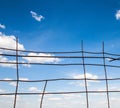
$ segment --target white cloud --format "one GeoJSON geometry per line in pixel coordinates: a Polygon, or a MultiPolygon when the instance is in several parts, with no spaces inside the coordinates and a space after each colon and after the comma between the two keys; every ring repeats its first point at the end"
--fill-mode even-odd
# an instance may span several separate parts
{"type": "Polygon", "coordinates": [[[35,20],[40,22],[43,18],[44,19],[45,18],[41,15],[39,15],[35,12],[34,11],[30,11],[30,12],[32,16],[35,20]]]}
{"type": "MultiPolygon", "coordinates": [[[[16,49],[16,37],[13,35],[6,35],[1,32],[0,33],[0,47],[14,49],[16,49]]],[[[25,50],[24,46],[22,44],[18,43],[17,42],[18,46],[18,49],[21,50],[25,50]]]]}
{"type": "Polygon", "coordinates": [[[28,80],[30,79],[26,78],[19,78],[19,80],[29,81],[28,80]]]}
{"type": "Polygon", "coordinates": [[[0,93],[5,93],[5,90],[1,89],[0,88],[0,93]]]}
{"type": "MultiPolygon", "coordinates": [[[[85,84],[83,82],[77,81],[75,82],[71,82],[68,84],[72,85],[75,85],[79,87],[80,86],[81,87],[85,87],[85,84]]],[[[88,85],[87,84],[87,86],[88,86],[88,85]]]]}
{"type": "Polygon", "coordinates": [[[50,63],[54,62],[55,63],[60,61],[60,59],[56,58],[53,57],[55,56],[51,54],[39,53],[29,53],[28,56],[37,56],[35,57],[23,57],[23,59],[24,59],[31,63],[50,63]],[[43,57],[36,57],[39,56],[48,56],[48,58],[46,57],[47,58],[43,57]],[[52,58],[49,58],[50,57],[52,58]]]}
{"type": "MultiPolygon", "coordinates": [[[[90,86],[90,82],[97,82],[95,83],[100,82],[96,79],[98,79],[98,76],[96,75],[94,75],[90,73],[86,73],[86,78],[91,79],[95,79],[93,80],[88,80],[87,83],[88,81],[87,86],[90,86]]],[[[78,74],[74,73],[70,75],[73,79],[85,79],[84,74],[78,74]]],[[[72,82],[69,82],[70,85],[75,85],[81,87],[85,87],[85,83],[81,81],[76,81],[72,82]]]]}
{"type": "MultiPolygon", "coordinates": [[[[16,82],[9,82],[9,85],[14,86],[16,86],[16,82]]],[[[10,81],[8,80],[14,80],[10,78],[5,78],[2,80],[4,80],[8,81],[6,80],[10,81]]]]}
{"type": "Polygon", "coordinates": [[[0,23],[0,28],[5,29],[6,28],[5,25],[1,24],[0,23]]]}
{"type": "Polygon", "coordinates": [[[36,87],[30,87],[28,90],[32,92],[40,92],[40,90],[36,87]]]}
{"type": "MultiPolygon", "coordinates": [[[[0,62],[7,62],[5,63],[10,62],[15,62],[15,60],[10,60],[5,57],[1,56],[0,57],[0,62]]],[[[16,66],[16,64],[8,64],[0,63],[0,66],[5,67],[10,67],[15,68],[16,66]]]]}
{"type": "Polygon", "coordinates": [[[116,20],[120,20],[120,10],[118,10],[115,15],[116,19],[116,20]]]}
{"type": "MultiPolygon", "coordinates": [[[[86,78],[93,79],[98,79],[98,76],[97,75],[89,74],[91,73],[86,73],[86,78]]],[[[84,74],[73,74],[72,78],[73,77],[75,79],[80,79],[84,78],[84,74]]]]}
{"type": "Polygon", "coordinates": [[[116,97],[112,97],[111,100],[113,102],[119,102],[120,104],[120,98],[116,97]]]}
{"type": "MultiPolygon", "coordinates": [[[[16,37],[13,35],[6,35],[1,32],[0,33],[0,47],[3,48],[16,49],[16,37]]],[[[0,56],[0,62],[17,62],[15,60],[11,60],[6,57],[2,56],[0,56]]],[[[5,67],[10,67],[15,68],[16,66],[16,64],[8,64],[0,63],[0,66],[5,67]]],[[[21,50],[25,50],[24,45],[23,45],[18,42],[17,45],[18,43],[18,49],[21,50]]],[[[1,49],[0,51],[1,55],[3,52],[12,52],[7,50],[6,51],[1,49]]]]}
{"type": "Polygon", "coordinates": [[[59,97],[50,97],[52,98],[48,98],[48,100],[53,101],[59,101],[63,99],[59,97]]]}
{"type": "MultiPolygon", "coordinates": [[[[32,62],[37,63],[55,63],[60,61],[60,59],[53,57],[55,56],[51,54],[39,53],[29,53],[28,56],[35,56],[37,57],[25,57],[21,58],[21,61],[19,62],[25,63],[26,60],[28,63],[34,63],[32,62]],[[39,57],[36,56],[48,56],[50,57],[39,57]]],[[[0,33],[0,46],[1,48],[5,48],[16,49],[16,37],[13,35],[6,35],[1,32],[0,33]]],[[[14,62],[14,63],[17,61],[15,60],[9,60],[11,59],[4,56],[0,56],[0,62],[14,62]]],[[[11,64],[0,63],[0,66],[5,67],[9,67],[16,68],[16,64],[11,64]]],[[[18,43],[18,50],[25,50],[24,45],[18,42],[17,45],[18,43]]],[[[6,50],[6,51],[1,49],[0,52],[1,54],[5,52],[9,53],[7,52],[11,53],[10,51],[6,50]]],[[[23,64],[23,66],[27,66],[30,67],[30,65],[28,64],[23,64]]]]}
{"type": "Polygon", "coordinates": [[[5,25],[1,24],[0,23],[0,28],[5,29],[7,27],[5,25]]]}
{"type": "Polygon", "coordinates": [[[66,107],[75,108],[79,108],[80,105],[81,107],[81,108],[85,108],[85,106],[83,107],[83,104],[85,104],[85,101],[83,100],[85,100],[83,96],[80,95],[82,94],[76,95],[78,94],[63,94],[59,95],[47,95],[45,96],[45,100],[44,100],[46,104],[45,103],[46,108],[50,108],[48,107],[53,108],[57,108],[55,107],[60,108],[68,108],[66,107]],[[52,103],[54,100],[54,104],[52,103]]]}
{"type": "Polygon", "coordinates": [[[27,63],[25,61],[21,61],[21,63],[23,63],[23,67],[24,66],[30,68],[32,66],[29,64],[24,64],[25,63],[27,63]]]}
{"type": "Polygon", "coordinates": [[[14,95],[2,95],[2,97],[4,97],[8,99],[9,98],[14,98],[14,95]]]}
{"type": "Polygon", "coordinates": [[[63,98],[66,99],[70,99],[70,100],[74,98],[81,98],[82,97],[80,93],[79,95],[73,94],[62,94],[63,98]]]}
{"type": "Polygon", "coordinates": [[[16,82],[13,82],[9,83],[10,85],[15,87],[16,86],[16,82]]]}
{"type": "Polygon", "coordinates": [[[10,78],[5,78],[2,80],[13,80],[10,78]]]}
{"type": "MultiPolygon", "coordinates": [[[[16,86],[16,82],[9,82],[9,85],[14,86],[16,86]]],[[[23,80],[26,81],[30,79],[26,78],[19,78],[19,80],[23,80]]],[[[9,80],[7,81],[12,80],[14,79],[9,78],[5,78],[2,80],[7,80],[5,81],[9,80]]]]}

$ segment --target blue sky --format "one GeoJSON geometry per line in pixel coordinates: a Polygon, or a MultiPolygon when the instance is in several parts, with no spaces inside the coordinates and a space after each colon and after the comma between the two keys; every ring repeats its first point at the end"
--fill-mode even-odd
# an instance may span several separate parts
{"type": "MultiPolygon", "coordinates": [[[[22,50],[48,51],[77,51],[81,50],[81,39],[84,43],[84,47],[86,51],[102,51],[102,42],[105,41],[105,51],[113,53],[120,53],[119,49],[120,47],[120,35],[120,0],[56,0],[0,0],[0,47],[11,48],[15,49],[15,37],[19,37],[18,48],[22,50]]],[[[84,74],[83,67],[81,66],[60,67],[42,66],[20,65],[19,68],[20,79],[25,80],[47,79],[56,78],[83,78],[84,74]]],[[[78,108],[81,104],[81,108],[85,108],[86,106],[85,94],[75,95],[74,93],[69,95],[47,95],[44,100],[46,104],[44,104],[44,108],[62,108],[66,108],[66,104],[70,108],[78,108]],[[52,103],[54,100],[54,106],[52,103]],[[81,101],[81,103],[78,102],[81,101]]],[[[50,92],[69,91],[85,90],[84,86],[84,82],[80,81],[60,81],[56,82],[49,82],[46,92],[50,92]]],[[[52,59],[45,58],[43,59],[39,58],[35,59],[29,57],[27,58],[23,57],[18,60],[22,62],[53,63],[65,63],[78,62],[82,63],[82,59],[77,60],[65,59],[54,58],[55,54],[35,53],[25,53],[26,55],[47,56],[53,56],[52,59]]],[[[33,98],[30,98],[27,96],[18,96],[17,101],[18,103],[16,108],[26,107],[33,108],[39,108],[40,96],[29,96],[33,98]],[[33,100],[32,99],[38,100],[32,104],[33,100]]],[[[90,108],[107,108],[106,95],[105,93],[97,94],[89,94],[90,108]],[[96,100],[92,99],[96,96],[96,100]]],[[[15,65],[8,65],[0,64],[0,79],[9,80],[16,79],[16,70],[15,65]]],[[[44,84],[44,83],[30,83],[32,84],[24,83],[20,83],[18,92],[41,92],[44,84]]],[[[93,79],[105,78],[104,73],[104,67],[98,67],[86,66],[86,74],[87,78],[95,78],[93,79]]],[[[105,81],[88,81],[88,90],[105,90],[105,81]]],[[[0,82],[0,93],[5,93],[14,92],[16,84],[14,82],[10,83],[5,83],[0,82]]],[[[6,107],[13,108],[13,100],[14,96],[0,96],[0,107],[6,107]],[[8,102],[5,106],[4,102],[8,102]]],[[[120,95],[116,93],[110,93],[111,107],[119,108],[120,99],[120,95]]],[[[111,68],[107,68],[109,78],[115,78],[119,76],[119,68],[111,68]]],[[[120,85],[119,81],[109,81],[109,90],[120,90],[120,85]]],[[[15,58],[0,56],[0,61],[4,61],[6,62],[10,61],[14,62],[15,58]]],[[[90,63],[103,63],[103,60],[89,60],[84,61],[90,63]]],[[[108,64],[120,65],[118,61],[110,63],[106,60],[108,64]]],[[[14,54],[11,52],[5,52],[0,49],[0,53],[7,53],[14,54]]]]}
{"type": "Polygon", "coordinates": [[[64,50],[69,49],[67,50],[77,49],[79,48],[81,40],[83,40],[87,44],[95,44],[100,43],[104,41],[108,44],[116,44],[116,41],[120,40],[119,39],[119,35],[120,21],[115,19],[115,15],[116,13],[119,9],[120,4],[118,0],[103,0],[99,1],[93,0],[90,1],[86,0],[80,0],[82,1],[76,0],[53,0],[49,1],[45,0],[46,1],[37,0],[33,1],[25,0],[14,1],[16,0],[8,1],[10,0],[3,0],[5,1],[1,1],[0,18],[0,22],[6,26],[6,29],[1,31],[9,35],[14,35],[19,37],[20,42],[24,44],[27,49],[33,49],[34,45],[34,49],[47,50],[64,50]],[[39,22],[35,20],[31,17],[30,11],[33,11],[40,15],[44,16],[44,19],[39,22]],[[67,46],[63,48],[62,46],[67,46]],[[31,43],[30,45],[27,43],[31,43]],[[56,47],[57,44],[57,49],[56,47]]]}

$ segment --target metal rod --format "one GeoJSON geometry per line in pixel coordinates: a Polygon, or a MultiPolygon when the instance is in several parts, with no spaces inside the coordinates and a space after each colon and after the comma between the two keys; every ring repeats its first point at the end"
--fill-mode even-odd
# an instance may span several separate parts
{"type": "Polygon", "coordinates": [[[14,105],[14,107],[12,108],[16,108],[17,98],[18,86],[19,80],[19,76],[18,63],[18,38],[16,38],[16,73],[17,79],[15,92],[14,105]]]}
{"type": "Polygon", "coordinates": [[[102,44],[103,57],[104,70],[105,76],[106,88],[107,100],[108,105],[107,103],[108,107],[109,108],[110,108],[110,104],[109,95],[108,89],[109,90],[108,86],[107,73],[106,66],[106,62],[104,56],[105,56],[104,53],[104,41],[102,44]]]}
{"type": "Polygon", "coordinates": [[[40,108],[42,108],[43,104],[43,100],[46,88],[47,85],[47,81],[45,81],[45,83],[42,95],[40,103],[40,108]]]}
{"type": "Polygon", "coordinates": [[[83,42],[82,40],[81,44],[82,56],[83,69],[84,73],[84,80],[85,78],[84,82],[85,80],[84,84],[85,82],[85,86],[86,98],[87,108],[89,108],[89,103],[88,90],[86,77],[86,70],[85,65],[84,54],[83,50],[84,52],[83,42]]]}

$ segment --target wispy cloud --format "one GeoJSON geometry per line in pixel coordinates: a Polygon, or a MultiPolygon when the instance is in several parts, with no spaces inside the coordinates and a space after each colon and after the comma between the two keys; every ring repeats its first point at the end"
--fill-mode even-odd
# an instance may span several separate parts
{"type": "MultiPolygon", "coordinates": [[[[37,53],[28,53],[28,57],[21,57],[21,61],[19,62],[26,63],[24,62],[33,63],[55,63],[60,61],[60,59],[55,57],[54,56],[53,54],[37,53]],[[30,57],[30,56],[34,56],[35,57],[30,57]],[[45,57],[46,56],[48,57],[45,57]]],[[[1,32],[0,33],[0,47],[14,49],[16,49],[16,37],[13,35],[6,35],[1,32]]],[[[0,62],[11,62],[15,63],[16,62],[14,58],[14,61],[12,58],[8,58],[4,56],[1,56],[0,58],[0,62]]],[[[0,66],[5,67],[10,67],[14,68],[17,66],[14,64],[0,64],[0,66]]],[[[18,43],[18,50],[25,50],[24,45],[18,42],[17,45],[18,43]]],[[[12,53],[9,51],[0,50],[0,54],[3,54],[4,52],[8,53],[12,53]]],[[[30,66],[29,64],[23,64],[23,66],[31,67],[30,66]]]]}
{"type": "Polygon", "coordinates": [[[118,10],[115,15],[116,19],[116,20],[120,20],[120,10],[118,10]]]}
{"type": "Polygon", "coordinates": [[[31,92],[40,92],[40,90],[36,87],[30,87],[28,90],[31,92]]]}
{"type": "MultiPolygon", "coordinates": [[[[13,35],[6,35],[1,32],[0,33],[0,47],[7,48],[16,49],[16,37],[13,35]]],[[[18,45],[18,49],[21,50],[25,50],[24,45],[20,44],[19,42],[18,45]]]]}
{"type": "Polygon", "coordinates": [[[32,16],[35,20],[40,22],[43,18],[44,19],[45,18],[41,15],[39,15],[35,12],[34,11],[30,11],[30,12],[32,16]]]}
{"type": "MultiPolygon", "coordinates": [[[[86,73],[86,78],[94,79],[98,79],[98,76],[96,75],[94,75],[90,73],[86,73]]],[[[75,79],[80,79],[84,78],[85,75],[83,74],[73,74],[72,78],[73,77],[75,79]]]]}
{"type": "Polygon", "coordinates": [[[0,28],[5,29],[7,27],[5,25],[1,24],[0,23],[0,28]]]}
{"type": "MultiPolygon", "coordinates": [[[[74,73],[70,75],[73,79],[84,79],[86,75],[86,77],[86,78],[90,79],[92,79],[87,81],[89,82],[88,84],[88,85],[86,86],[90,86],[90,84],[89,84],[90,83],[94,82],[95,83],[96,82],[97,83],[98,82],[97,78],[98,80],[98,76],[90,73],[86,73],[86,74],[87,75],[82,74],[78,74],[74,73]],[[92,80],[93,78],[95,80],[92,80]]],[[[81,81],[82,82],[78,81],[74,81],[76,82],[72,82],[68,83],[70,84],[78,86],[83,87],[86,85],[81,81]]]]}
{"type": "MultiPolygon", "coordinates": [[[[5,48],[16,49],[16,39],[14,35],[6,35],[1,32],[0,33],[0,46],[1,48],[5,48]]],[[[12,59],[11,60],[4,56],[0,56],[0,62],[14,62],[15,64],[16,61],[12,59]]],[[[10,67],[14,68],[17,66],[14,64],[0,64],[0,66],[5,67],[10,67]]],[[[17,45],[18,43],[18,49],[21,50],[25,50],[24,45],[19,43],[18,41],[17,45]]],[[[11,52],[9,51],[0,50],[0,52],[1,54],[5,52],[11,52]]]]}
{"type": "Polygon", "coordinates": [[[1,89],[0,88],[0,93],[5,93],[5,90],[1,89]]]}
{"type": "Polygon", "coordinates": [[[28,62],[30,62],[30,63],[55,63],[60,61],[60,59],[54,57],[54,55],[51,54],[44,54],[44,53],[29,53],[28,56],[35,56],[35,57],[23,57],[23,59],[27,60],[28,62]],[[40,56],[42,56],[41,58],[40,56]],[[45,56],[47,56],[46,58],[45,56]],[[49,58],[48,58],[49,57],[49,58]]]}
{"type": "MultiPolygon", "coordinates": [[[[0,57],[0,62],[7,62],[5,63],[10,62],[14,62],[15,63],[17,61],[13,60],[9,60],[8,58],[1,56],[0,57]]],[[[16,68],[16,65],[14,64],[6,64],[2,63],[4,64],[0,63],[0,66],[3,67],[7,67],[16,68]]]]}
{"type": "Polygon", "coordinates": [[[59,101],[63,99],[59,97],[50,97],[52,98],[48,98],[48,100],[53,101],[59,101]]]}
{"type": "MultiPolygon", "coordinates": [[[[16,86],[16,82],[10,82],[9,85],[14,86],[16,86]]],[[[30,79],[26,78],[19,78],[19,80],[29,81],[28,80],[30,79]]],[[[9,81],[14,79],[9,78],[4,78],[3,80],[9,81]]]]}

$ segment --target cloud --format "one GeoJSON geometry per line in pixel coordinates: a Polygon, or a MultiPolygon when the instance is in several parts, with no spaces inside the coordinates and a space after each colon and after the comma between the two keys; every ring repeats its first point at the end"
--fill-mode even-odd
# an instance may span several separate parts
{"type": "MultiPolygon", "coordinates": [[[[8,58],[1,56],[0,57],[0,62],[17,62],[14,60],[9,60],[8,58]]],[[[10,67],[15,68],[16,66],[16,64],[8,64],[0,63],[0,66],[5,67],[10,67]]]]}
{"type": "Polygon", "coordinates": [[[48,100],[53,101],[59,101],[63,99],[59,97],[50,97],[52,98],[48,98],[48,100]]]}
{"type": "MultiPolygon", "coordinates": [[[[24,63],[26,62],[31,63],[55,63],[60,61],[60,59],[53,57],[55,56],[51,54],[39,53],[28,53],[28,56],[37,56],[35,57],[22,57],[19,62],[24,63]],[[47,57],[36,57],[38,56],[49,56],[47,57]]],[[[13,35],[6,35],[1,32],[0,33],[0,47],[3,48],[16,49],[16,37],[13,35]]],[[[0,66],[5,67],[9,67],[16,68],[16,64],[9,64],[8,63],[6,64],[1,62],[11,62],[15,63],[16,61],[14,57],[14,59],[9,57],[9,58],[4,56],[0,56],[0,66]]],[[[25,50],[24,45],[18,42],[17,45],[18,43],[18,50],[25,50]]],[[[11,53],[11,51],[6,50],[6,51],[1,49],[0,52],[0,54],[7,53],[11,53]]],[[[23,64],[23,66],[31,67],[30,66],[29,64],[23,64]]]]}
{"type": "MultiPolygon", "coordinates": [[[[96,82],[96,83],[100,81],[97,81],[98,77],[97,75],[94,75],[90,73],[86,73],[86,78],[91,79],[95,79],[93,80],[88,80],[87,83],[88,81],[87,86],[90,86],[90,82],[96,82]]],[[[84,77],[85,79],[84,74],[76,74],[74,73],[70,75],[73,79],[84,79],[84,77]]],[[[85,86],[84,82],[80,81],[74,81],[76,82],[71,82],[68,84],[72,85],[70,84],[78,86],[83,87],[85,86]]]]}
{"type": "Polygon", "coordinates": [[[7,27],[5,25],[1,24],[0,23],[0,28],[5,29],[7,27]]]}
{"type": "MultiPolygon", "coordinates": [[[[98,79],[98,76],[97,75],[89,74],[91,73],[86,73],[86,78],[93,79],[98,79]]],[[[75,79],[80,79],[84,78],[84,74],[73,74],[72,78],[73,77],[75,79]]]]}
{"type": "Polygon", "coordinates": [[[43,18],[44,19],[45,18],[41,15],[39,15],[35,12],[34,11],[30,11],[30,12],[32,16],[35,20],[40,22],[43,18]]]}
{"type": "Polygon", "coordinates": [[[26,62],[22,60],[21,63],[24,63],[22,64],[25,68],[26,67],[30,68],[32,66],[29,64],[25,64],[26,62]]]}
{"type": "Polygon", "coordinates": [[[46,108],[57,108],[55,107],[60,108],[68,108],[66,107],[75,108],[79,108],[80,105],[82,107],[80,108],[84,108],[86,107],[82,105],[84,104],[85,106],[85,100],[83,96],[80,95],[82,94],[76,95],[78,94],[62,94],[60,95],[47,95],[45,96],[45,100],[44,100],[46,104],[45,103],[46,108]],[[54,100],[54,104],[52,103],[54,100]]]}
{"type": "MultiPolygon", "coordinates": [[[[13,35],[6,35],[1,32],[0,33],[0,47],[14,49],[16,49],[16,37],[13,35]]],[[[21,50],[25,50],[24,46],[22,44],[18,43],[17,42],[18,46],[18,49],[21,50]]]]}
{"type": "MultiPolygon", "coordinates": [[[[9,84],[12,86],[16,86],[16,82],[10,82],[9,84]]],[[[19,78],[19,80],[29,81],[28,80],[30,79],[26,78],[19,78]]]]}
{"type": "Polygon", "coordinates": [[[60,59],[56,58],[53,57],[55,56],[51,54],[39,53],[29,53],[28,56],[37,56],[35,57],[23,57],[23,59],[24,59],[31,63],[53,63],[54,62],[55,63],[60,61],[60,59]],[[36,57],[39,56],[49,56],[45,58],[46,57],[36,57]],[[48,58],[49,57],[51,58],[48,58]]]}
{"type": "MultiPolygon", "coordinates": [[[[16,82],[9,82],[9,85],[14,86],[16,86],[16,82]]],[[[30,79],[26,78],[19,78],[19,80],[23,80],[26,81],[30,79]]],[[[9,80],[7,81],[12,80],[14,79],[9,78],[5,78],[2,80],[7,80],[5,81],[9,80]]]]}
{"type": "Polygon", "coordinates": [[[40,90],[36,87],[30,87],[28,90],[32,92],[40,92],[40,90]]]}
{"type": "MultiPolygon", "coordinates": [[[[0,33],[0,47],[3,48],[16,49],[16,37],[13,35],[6,35],[1,32],[0,33]]],[[[15,60],[11,60],[4,56],[0,56],[0,62],[17,62],[15,60]]],[[[0,63],[0,66],[5,67],[10,67],[14,68],[17,66],[14,64],[8,64],[0,63]]],[[[19,43],[18,41],[17,45],[18,43],[18,49],[21,50],[25,50],[24,45],[19,43]]],[[[1,49],[0,51],[1,55],[3,52],[11,52],[7,50],[6,51],[1,49]]]]}
{"type": "MultiPolygon", "coordinates": [[[[75,82],[71,82],[68,84],[72,85],[75,85],[79,87],[80,86],[81,87],[85,87],[85,84],[83,82],[77,81],[75,82]]],[[[87,86],[88,86],[88,85],[87,84],[87,86]]]]}
{"type": "MultiPolygon", "coordinates": [[[[16,82],[9,82],[9,85],[14,86],[16,86],[16,82]]],[[[5,78],[2,80],[4,80],[8,81],[6,80],[10,81],[8,80],[14,80],[10,78],[5,78]]]]}
{"type": "Polygon", "coordinates": [[[5,93],[5,90],[1,89],[0,88],[0,93],[5,93]]]}
{"type": "Polygon", "coordinates": [[[118,10],[115,15],[116,19],[116,20],[120,20],[120,10],[118,10]]]}
{"type": "Polygon", "coordinates": [[[28,80],[30,79],[26,78],[19,78],[19,80],[29,81],[28,80]]]}
{"type": "Polygon", "coordinates": [[[8,80],[13,80],[10,78],[6,78],[2,79],[7,81],[8,80]]]}

